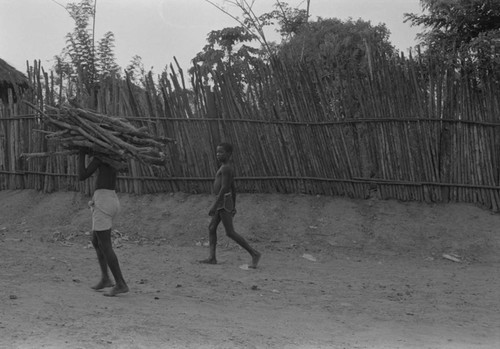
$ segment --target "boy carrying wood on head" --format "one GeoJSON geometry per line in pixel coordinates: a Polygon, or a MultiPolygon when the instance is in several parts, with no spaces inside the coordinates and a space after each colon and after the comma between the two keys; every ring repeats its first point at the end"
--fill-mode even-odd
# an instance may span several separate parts
{"type": "Polygon", "coordinates": [[[216,256],[217,230],[219,223],[222,221],[227,236],[233,240],[247,251],[253,257],[249,268],[256,268],[260,259],[261,254],[250,246],[244,238],[235,232],[233,225],[233,217],[236,212],[235,206],[236,196],[234,181],[234,170],[231,164],[231,159],[233,148],[231,144],[227,143],[220,143],[217,147],[216,152],[217,160],[221,165],[215,176],[213,188],[217,198],[208,213],[212,218],[209,227],[209,247],[210,251],[208,259],[202,260],[199,263],[213,264],[217,264],[216,256]]]}
{"type": "Polygon", "coordinates": [[[122,275],[118,260],[112,246],[111,235],[111,231],[113,220],[119,212],[120,208],[120,203],[115,191],[117,175],[116,169],[100,159],[94,156],[88,166],[85,166],[86,149],[81,148],[79,153],[78,166],[78,172],[79,180],[83,181],[97,171],[95,191],[90,204],[92,212],[92,244],[95,249],[101,271],[101,278],[99,282],[91,288],[98,290],[109,287],[113,288],[103,295],[107,296],[115,296],[121,293],[127,293],[129,289],[122,275]],[[108,266],[114,277],[115,285],[109,276],[108,266]]]}

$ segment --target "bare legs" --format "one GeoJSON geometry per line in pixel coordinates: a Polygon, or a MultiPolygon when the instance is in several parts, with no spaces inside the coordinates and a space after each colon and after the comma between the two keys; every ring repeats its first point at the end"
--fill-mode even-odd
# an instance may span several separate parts
{"type": "Polygon", "coordinates": [[[209,227],[209,257],[205,260],[200,261],[200,263],[217,264],[216,255],[217,233],[217,228],[221,220],[225,229],[226,235],[247,251],[252,256],[252,261],[249,267],[252,268],[256,268],[260,259],[261,254],[250,246],[246,240],[240,235],[235,232],[233,224],[233,215],[225,210],[219,210],[212,218],[209,227]]]}
{"type": "MultiPolygon", "coordinates": [[[[99,282],[94,286],[92,286],[93,289],[98,290],[108,287],[114,286],[114,284],[110,278],[108,271],[108,267],[105,256],[100,247],[99,246],[99,241],[97,235],[95,231],[93,231],[92,240],[92,244],[96,252],[101,272],[101,278],[99,282]]],[[[101,232],[104,233],[106,232],[101,232]]]]}
{"type": "Polygon", "coordinates": [[[221,220],[220,216],[219,214],[215,214],[212,218],[210,223],[209,226],[209,256],[206,260],[201,260],[200,263],[213,264],[217,264],[216,256],[217,234],[217,228],[221,220]]]}
{"type": "Polygon", "coordinates": [[[95,286],[91,287],[96,290],[99,290],[106,287],[110,287],[114,286],[109,292],[104,294],[106,296],[114,296],[121,293],[125,293],[129,291],[129,289],[122,275],[117,256],[116,255],[112,247],[111,236],[111,230],[106,230],[104,231],[93,231],[92,243],[95,248],[101,272],[101,279],[95,286]],[[109,276],[108,271],[108,266],[113,276],[116,284],[114,285],[109,276]]]}

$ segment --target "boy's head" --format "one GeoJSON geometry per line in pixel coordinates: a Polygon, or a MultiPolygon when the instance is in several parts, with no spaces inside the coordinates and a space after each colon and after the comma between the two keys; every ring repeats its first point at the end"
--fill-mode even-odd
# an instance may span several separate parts
{"type": "Polygon", "coordinates": [[[223,163],[229,161],[233,151],[233,147],[230,143],[222,142],[224,143],[220,143],[217,147],[216,156],[217,156],[217,160],[223,163]]]}
{"type": "Polygon", "coordinates": [[[226,153],[231,154],[233,153],[233,147],[230,143],[224,142],[222,142],[217,146],[223,148],[226,153]]]}

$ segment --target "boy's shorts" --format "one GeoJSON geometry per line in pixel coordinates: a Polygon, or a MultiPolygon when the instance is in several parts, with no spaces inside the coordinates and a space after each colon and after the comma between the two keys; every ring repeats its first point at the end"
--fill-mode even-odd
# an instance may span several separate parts
{"type": "Polygon", "coordinates": [[[225,194],[223,200],[221,204],[217,209],[217,211],[224,210],[230,213],[232,213],[235,211],[235,207],[233,199],[232,194],[233,193],[229,192],[225,194]]]}
{"type": "Polygon", "coordinates": [[[92,231],[98,231],[109,230],[113,226],[113,222],[120,210],[120,203],[116,193],[114,190],[103,189],[99,189],[94,192],[92,200],[89,204],[92,214],[92,231]]]}

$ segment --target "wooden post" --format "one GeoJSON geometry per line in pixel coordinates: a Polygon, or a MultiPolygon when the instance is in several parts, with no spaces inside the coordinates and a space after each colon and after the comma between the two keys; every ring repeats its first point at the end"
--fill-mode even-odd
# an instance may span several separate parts
{"type": "MultiPolygon", "coordinates": [[[[207,113],[206,118],[217,118],[218,116],[215,100],[215,93],[212,91],[210,86],[205,86],[205,90],[207,113]]],[[[210,136],[211,144],[215,145],[221,141],[221,135],[219,130],[218,123],[214,122],[210,122],[209,128],[210,130],[210,136]]]]}

